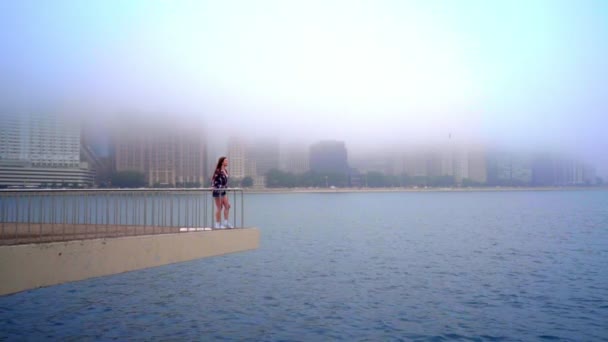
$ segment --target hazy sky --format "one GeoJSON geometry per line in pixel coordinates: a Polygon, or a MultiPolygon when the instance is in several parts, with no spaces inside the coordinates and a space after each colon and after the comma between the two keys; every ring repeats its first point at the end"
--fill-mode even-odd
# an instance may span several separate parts
{"type": "Polygon", "coordinates": [[[269,133],[283,137],[334,138],[361,144],[413,140],[419,138],[437,139],[448,135],[497,140],[508,144],[578,149],[606,160],[608,145],[608,1],[511,0],[507,1],[287,1],[20,1],[0,2],[0,37],[3,49],[0,58],[0,106],[7,108],[56,106],[70,108],[99,116],[128,111],[178,114],[202,116],[213,131],[228,130],[236,125],[241,131],[269,133]]]}

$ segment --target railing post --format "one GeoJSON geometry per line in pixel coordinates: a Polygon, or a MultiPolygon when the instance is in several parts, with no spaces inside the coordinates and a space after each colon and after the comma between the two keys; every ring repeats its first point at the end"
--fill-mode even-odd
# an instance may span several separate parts
{"type": "Polygon", "coordinates": [[[43,220],[44,216],[44,201],[43,203],[44,195],[42,194],[38,196],[39,200],[38,216],[39,230],[39,241],[42,241],[43,220]]]}
{"type": "Polygon", "coordinates": [[[0,221],[1,227],[1,235],[3,239],[5,236],[5,221],[7,221],[7,219],[5,213],[5,207],[6,207],[5,203],[7,202],[2,194],[0,194],[0,211],[1,223],[0,221]]]}
{"type": "Polygon", "coordinates": [[[16,208],[15,227],[15,239],[19,240],[18,239],[18,226],[20,217],[19,212],[19,206],[20,198],[18,194],[17,196],[16,208]]]}
{"type": "Polygon", "coordinates": [[[64,239],[66,235],[65,233],[67,220],[67,216],[66,205],[67,207],[66,200],[66,196],[62,193],[61,192],[62,202],[62,221],[61,219],[62,225],[61,223],[62,229],[62,236],[64,239]]]}
{"type": "Polygon", "coordinates": [[[143,193],[144,209],[144,234],[146,233],[147,223],[147,192],[145,192],[143,193]]]}
{"type": "Polygon", "coordinates": [[[232,202],[235,208],[233,210],[233,224],[235,228],[237,225],[236,218],[236,214],[238,207],[236,201],[236,190],[231,191],[233,194],[233,200],[232,202]]]}
{"type": "Polygon", "coordinates": [[[31,206],[31,197],[28,193],[27,198],[27,223],[28,237],[31,237],[31,206]]]}
{"type": "Polygon", "coordinates": [[[109,204],[109,198],[106,194],[106,212],[105,229],[105,235],[107,236],[109,228],[109,211],[110,213],[109,204]]]}

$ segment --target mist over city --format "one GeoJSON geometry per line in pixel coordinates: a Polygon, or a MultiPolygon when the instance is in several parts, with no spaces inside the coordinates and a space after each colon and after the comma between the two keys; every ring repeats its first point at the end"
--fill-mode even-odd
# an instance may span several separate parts
{"type": "Polygon", "coordinates": [[[531,341],[608,341],[608,0],[0,0],[0,341],[531,341]]]}
{"type": "Polygon", "coordinates": [[[518,154],[551,153],[592,165],[597,176],[608,177],[607,137],[604,131],[608,121],[608,5],[599,1],[549,1],[521,2],[443,1],[375,2],[358,1],[302,2],[260,1],[195,2],[189,1],[159,2],[135,1],[49,2],[25,1],[2,4],[0,37],[4,52],[0,58],[0,106],[3,116],[32,114],[65,117],[81,122],[84,136],[103,153],[109,151],[116,130],[144,131],[152,121],[164,127],[200,126],[204,135],[209,161],[227,153],[227,143],[232,136],[251,141],[267,138],[277,139],[281,145],[300,144],[307,147],[322,140],[344,141],[350,161],[423,147],[449,144],[508,150],[518,154]]]}

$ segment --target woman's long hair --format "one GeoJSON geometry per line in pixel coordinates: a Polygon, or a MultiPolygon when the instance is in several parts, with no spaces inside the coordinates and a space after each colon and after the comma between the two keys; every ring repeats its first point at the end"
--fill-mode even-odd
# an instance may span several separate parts
{"type": "Polygon", "coordinates": [[[226,158],[227,157],[223,156],[219,158],[217,165],[215,169],[215,173],[216,172],[220,170],[221,170],[223,163],[226,158]]]}

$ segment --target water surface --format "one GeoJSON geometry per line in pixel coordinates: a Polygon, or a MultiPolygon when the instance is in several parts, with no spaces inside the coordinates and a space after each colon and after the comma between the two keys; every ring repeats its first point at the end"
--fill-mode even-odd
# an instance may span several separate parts
{"type": "Polygon", "coordinates": [[[262,235],[260,248],[254,251],[166,266],[29,291],[0,298],[0,340],[132,339],[143,340],[185,339],[208,340],[467,340],[607,340],[608,334],[608,191],[524,191],[515,192],[332,193],[314,194],[251,194],[246,197],[246,223],[260,228],[262,235]]]}

